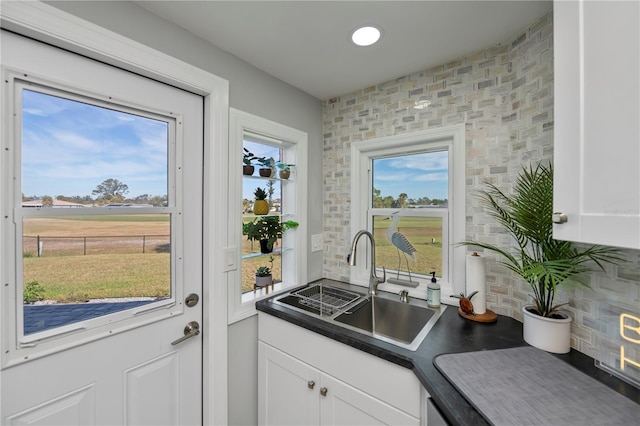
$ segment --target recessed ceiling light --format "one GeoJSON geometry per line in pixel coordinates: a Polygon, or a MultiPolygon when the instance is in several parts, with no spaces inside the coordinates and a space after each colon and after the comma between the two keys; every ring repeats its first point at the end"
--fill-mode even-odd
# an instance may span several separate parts
{"type": "Polygon", "coordinates": [[[382,34],[380,29],[374,26],[368,25],[357,28],[352,34],[351,38],[354,43],[359,46],[369,46],[375,43],[380,39],[382,34]]]}

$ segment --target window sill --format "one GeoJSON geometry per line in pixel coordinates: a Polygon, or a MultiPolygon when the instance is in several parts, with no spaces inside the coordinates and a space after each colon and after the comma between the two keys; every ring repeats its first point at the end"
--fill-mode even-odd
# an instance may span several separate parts
{"type": "Polygon", "coordinates": [[[281,283],[277,283],[273,287],[257,289],[255,292],[251,291],[242,294],[241,299],[241,303],[229,316],[228,325],[232,324],[258,314],[255,308],[255,303],[260,300],[280,294],[284,293],[295,287],[294,285],[288,285],[281,283]]]}

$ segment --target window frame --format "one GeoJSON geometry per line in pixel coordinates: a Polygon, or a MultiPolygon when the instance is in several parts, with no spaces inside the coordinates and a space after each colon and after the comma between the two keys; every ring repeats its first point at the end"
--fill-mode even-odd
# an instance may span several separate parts
{"type": "Polygon", "coordinates": [[[229,147],[229,162],[230,166],[228,202],[228,221],[229,225],[227,237],[229,245],[226,249],[226,262],[228,298],[228,325],[257,314],[254,302],[307,283],[307,237],[307,163],[308,137],[307,133],[267,119],[232,108],[230,108],[229,147]],[[287,231],[283,236],[283,244],[294,249],[284,251],[282,260],[287,266],[287,278],[283,270],[281,283],[275,284],[274,289],[268,293],[264,290],[242,293],[242,217],[241,213],[242,199],[243,177],[240,165],[242,156],[243,142],[245,132],[261,135],[273,141],[286,141],[284,156],[285,161],[295,164],[295,174],[282,188],[282,198],[287,200],[280,214],[300,223],[297,229],[287,231]]]}
{"type": "MultiPolygon", "coordinates": [[[[465,249],[454,246],[458,242],[464,240],[466,231],[465,210],[465,125],[456,125],[405,134],[358,141],[351,144],[351,222],[350,236],[352,237],[361,229],[372,231],[371,215],[400,210],[398,209],[373,209],[371,205],[372,184],[372,159],[385,157],[441,150],[445,147],[449,152],[449,173],[448,206],[438,210],[443,216],[443,236],[443,276],[438,279],[441,288],[442,302],[453,305],[458,305],[458,299],[450,296],[465,291],[465,249]]],[[[370,260],[368,250],[361,250],[357,252],[356,266],[350,268],[350,282],[355,285],[368,286],[369,269],[370,260]]],[[[407,289],[412,297],[426,299],[428,280],[419,277],[420,284],[414,289],[395,284],[383,283],[378,286],[380,290],[396,293],[407,289]]],[[[413,216],[421,214],[417,211],[409,214],[413,216]]],[[[406,214],[409,209],[399,209],[406,214]]],[[[382,270],[376,273],[381,276],[382,270]]]]}

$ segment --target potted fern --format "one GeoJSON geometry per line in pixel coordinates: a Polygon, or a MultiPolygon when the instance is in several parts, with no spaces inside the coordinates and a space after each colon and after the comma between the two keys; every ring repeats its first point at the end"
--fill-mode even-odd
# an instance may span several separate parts
{"type": "Polygon", "coordinates": [[[596,245],[585,247],[578,247],[571,242],[553,239],[552,232],[553,190],[553,167],[540,164],[534,166],[524,167],[517,179],[512,195],[505,193],[492,184],[487,184],[488,189],[480,192],[481,203],[489,215],[495,219],[513,238],[515,242],[514,251],[478,241],[465,241],[459,244],[479,247],[499,254],[503,259],[498,262],[524,279],[532,289],[532,305],[523,307],[523,336],[525,341],[531,345],[550,352],[567,353],[570,349],[570,317],[559,309],[563,304],[555,304],[554,299],[558,285],[568,286],[575,285],[588,286],[584,274],[592,270],[588,264],[594,264],[604,270],[603,263],[615,263],[620,260],[617,249],[596,245]],[[543,325],[560,328],[538,332],[537,322],[543,325]],[[558,341],[554,342],[552,337],[556,337],[558,341]]]}

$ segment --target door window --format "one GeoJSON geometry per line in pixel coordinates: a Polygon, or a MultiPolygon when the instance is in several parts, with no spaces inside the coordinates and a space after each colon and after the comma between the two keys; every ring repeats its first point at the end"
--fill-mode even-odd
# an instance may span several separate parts
{"type": "Polygon", "coordinates": [[[171,188],[176,186],[171,172],[171,152],[174,146],[175,119],[27,82],[16,83],[16,100],[19,104],[20,117],[19,178],[14,189],[19,192],[20,207],[15,209],[20,238],[15,240],[19,269],[17,281],[21,290],[22,332],[26,339],[67,331],[80,321],[86,329],[87,321],[109,316],[133,309],[145,309],[170,300],[173,294],[172,273],[172,228],[176,215],[171,188]]]}

